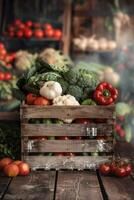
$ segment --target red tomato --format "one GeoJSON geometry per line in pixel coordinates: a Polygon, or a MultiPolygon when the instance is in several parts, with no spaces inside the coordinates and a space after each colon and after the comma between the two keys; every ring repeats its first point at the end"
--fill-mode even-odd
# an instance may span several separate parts
{"type": "Polygon", "coordinates": [[[59,29],[55,29],[54,32],[54,37],[57,39],[61,39],[62,35],[62,31],[59,29]]]}
{"type": "Polygon", "coordinates": [[[34,105],[42,105],[47,106],[45,105],[50,105],[50,101],[47,99],[43,97],[37,97],[34,102],[34,105]]]}
{"type": "Polygon", "coordinates": [[[34,102],[37,98],[38,97],[34,94],[30,93],[26,96],[26,103],[30,105],[34,104],[34,102]]]}
{"type": "Polygon", "coordinates": [[[5,75],[5,80],[7,80],[7,81],[12,79],[12,74],[10,72],[6,72],[5,75]]]}
{"type": "Polygon", "coordinates": [[[14,53],[11,53],[9,54],[10,58],[10,62],[12,62],[16,57],[16,53],[12,52],[14,53]]]}
{"type": "Polygon", "coordinates": [[[79,118],[81,119],[77,119],[76,118],[75,123],[85,124],[89,124],[90,122],[90,120],[85,118],[86,119],[82,118],[79,118]]]}
{"type": "Polygon", "coordinates": [[[26,21],[25,24],[27,27],[32,27],[33,24],[32,21],[28,20],[30,21],[26,21]]]}
{"type": "Polygon", "coordinates": [[[10,31],[9,33],[9,37],[13,38],[15,35],[14,31],[10,31]]]}
{"type": "Polygon", "coordinates": [[[28,39],[32,37],[33,33],[31,29],[27,28],[24,30],[24,34],[25,38],[27,38],[28,39]]]}
{"type": "Polygon", "coordinates": [[[22,23],[20,19],[16,19],[14,22],[14,25],[17,26],[18,26],[22,23]]]}
{"type": "Polygon", "coordinates": [[[3,43],[0,43],[0,50],[3,49],[5,49],[5,47],[3,43]]]}
{"type": "Polygon", "coordinates": [[[23,36],[23,31],[22,30],[18,30],[16,34],[16,35],[18,38],[22,38],[23,36]]]}
{"type": "Polygon", "coordinates": [[[5,78],[5,74],[2,72],[0,72],[0,80],[4,80],[5,78]]]}
{"type": "Polygon", "coordinates": [[[49,29],[53,29],[52,25],[49,23],[45,23],[44,28],[48,30],[49,29]]]}
{"type": "Polygon", "coordinates": [[[22,23],[19,25],[19,29],[24,30],[25,29],[25,25],[26,24],[22,23]]]}
{"type": "Polygon", "coordinates": [[[118,177],[125,177],[126,176],[126,172],[125,167],[121,166],[123,167],[117,167],[115,173],[118,177]]]}
{"type": "Polygon", "coordinates": [[[40,29],[38,29],[34,31],[34,36],[39,39],[43,38],[43,34],[44,35],[42,30],[40,29]]]}
{"type": "Polygon", "coordinates": [[[110,167],[111,173],[115,173],[117,167],[115,163],[113,161],[110,165],[110,167]]]}
{"type": "Polygon", "coordinates": [[[5,48],[0,50],[0,55],[6,56],[7,52],[5,48]]]}
{"type": "Polygon", "coordinates": [[[121,126],[118,124],[116,124],[115,127],[116,131],[117,131],[121,130],[121,126]]]}
{"type": "Polygon", "coordinates": [[[132,167],[131,164],[127,164],[125,167],[127,177],[128,176],[130,175],[132,171],[132,167]]]}
{"type": "Polygon", "coordinates": [[[108,164],[102,164],[99,166],[99,170],[103,175],[107,175],[112,171],[110,169],[110,165],[108,164]]]}
{"type": "Polygon", "coordinates": [[[52,29],[47,29],[44,31],[44,35],[48,37],[49,37],[49,38],[54,36],[54,30],[52,29]]]}

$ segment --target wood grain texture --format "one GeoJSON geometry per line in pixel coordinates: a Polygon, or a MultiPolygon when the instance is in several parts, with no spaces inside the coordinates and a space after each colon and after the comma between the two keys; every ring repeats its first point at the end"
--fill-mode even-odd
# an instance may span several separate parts
{"type": "Polygon", "coordinates": [[[13,179],[4,198],[4,200],[38,200],[36,199],[42,200],[46,199],[47,200],[53,200],[54,189],[55,179],[55,173],[54,171],[44,172],[40,171],[42,172],[32,172],[29,176],[23,177],[20,176],[13,179]]]}
{"type": "Polygon", "coordinates": [[[86,171],[78,172],[63,171],[59,171],[58,176],[57,186],[56,195],[56,200],[89,200],[87,199],[94,200],[101,200],[103,199],[101,193],[96,173],[90,173],[86,171]]]}
{"type": "Polygon", "coordinates": [[[134,181],[129,177],[122,178],[122,179],[114,177],[107,177],[101,176],[105,189],[107,193],[108,197],[109,200],[133,200],[134,198],[134,181]]]}
{"type": "Polygon", "coordinates": [[[22,136],[86,136],[87,134],[87,128],[97,128],[97,135],[111,136],[113,132],[113,127],[114,126],[103,123],[101,124],[65,124],[62,125],[58,124],[52,124],[48,125],[44,124],[23,124],[23,123],[21,124],[22,136]]]}
{"type": "Polygon", "coordinates": [[[66,119],[75,118],[73,119],[80,118],[115,118],[115,106],[36,106],[30,105],[32,106],[26,105],[22,105],[21,108],[21,118],[53,118],[66,119]]]}
{"type": "Polygon", "coordinates": [[[59,170],[60,169],[82,169],[80,170],[87,169],[93,169],[99,165],[100,163],[104,163],[110,161],[112,157],[110,156],[71,156],[45,156],[39,155],[41,156],[28,156],[24,157],[24,159],[28,164],[29,162],[30,167],[34,170],[41,168],[45,169],[46,170],[55,169],[59,170]]]}
{"type": "Polygon", "coordinates": [[[29,141],[28,140],[24,141],[24,151],[37,153],[48,152],[111,152],[113,149],[113,145],[112,141],[104,140],[36,140],[38,139],[29,141]]]}
{"type": "Polygon", "coordinates": [[[3,176],[3,174],[2,176],[0,172],[0,199],[1,199],[5,192],[11,180],[11,178],[3,176]]]}

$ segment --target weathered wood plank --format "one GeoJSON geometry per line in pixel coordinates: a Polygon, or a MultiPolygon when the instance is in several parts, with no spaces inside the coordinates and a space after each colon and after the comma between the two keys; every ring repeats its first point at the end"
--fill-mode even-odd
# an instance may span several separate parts
{"type": "Polygon", "coordinates": [[[56,200],[89,200],[87,199],[94,200],[99,200],[103,199],[101,193],[96,173],[92,173],[85,171],[79,172],[73,171],[75,172],[65,171],[59,171],[58,176],[57,186],[56,195],[56,200]]]}
{"type": "Polygon", "coordinates": [[[113,126],[108,124],[103,123],[101,124],[65,124],[62,125],[58,124],[52,124],[48,125],[44,124],[27,124],[23,123],[21,124],[22,136],[65,136],[86,136],[87,134],[87,129],[92,128],[97,128],[97,133],[98,137],[100,135],[108,136],[112,135],[113,130],[113,126]]]}
{"type": "Polygon", "coordinates": [[[19,121],[20,119],[20,113],[16,111],[13,111],[9,112],[0,112],[0,121],[9,121],[7,120],[12,121],[19,121]]]}
{"type": "Polygon", "coordinates": [[[111,140],[36,140],[38,139],[34,140],[24,141],[24,150],[35,153],[40,152],[111,152],[113,149],[113,141],[111,140]]]}
{"type": "Polygon", "coordinates": [[[71,156],[45,156],[39,155],[41,156],[28,156],[24,157],[24,160],[29,163],[30,166],[33,170],[41,168],[48,170],[51,169],[87,169],[93,169],[99,165],[100,163],[104,163],[110,161],[112,157],[113,156],[71,156]]]}
{"type": "Polygon", "coordinates": [[[36,106],[30,105],[32,106],[27,105],[23,105],[22,107],[21,105],[21,118],[57,118],[61,119],[78,118],[115,118],[115,106],[36,106]]]}
{"type": "Polygon", "coordinates": [[[109,200],[133,200],[134,198],[134,181],[129,177],[122,178],[122,179],[114,177],[107,177],[101,176],[103,183],[104,186],[107,193],[108,197],[109,200]]]}
{"type": "Polygon", "coordinates": [[[42,200],[46,199],[47,200],[53,200],[54,191],[55,177],[55,173],[54,171],[44,172],[46,171],[41,172],[37,171],[38,172],[32,172],[29,176],[23,177],[18,177],[14,178],[10,185],[6,194],[4,200],[27,200],[33,200],[37,199],[42,200]]]}
{"type": "Polygon", "coordinates": [[[11,180],[11,178],[6,177],[0,174],[0,200],[2,198],[5,192],[6,191],[9,184],[11,180]]]}

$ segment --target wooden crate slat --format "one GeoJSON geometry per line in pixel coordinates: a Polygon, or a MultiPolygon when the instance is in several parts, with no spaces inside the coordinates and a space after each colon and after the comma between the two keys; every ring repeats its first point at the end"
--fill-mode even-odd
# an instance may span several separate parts
{"type": "Polygon", "coordinates": [[[75,118],[73,119],[80,118],[115,118],[115,106],[36,106],[30,105],[32,106],[23,105],[21,108],[21,116],[22,120],[24,118],[53,118],[66,119],[75,118]]]}
{"type": "Polygon", "coordinates": [[[72,200],[76,199],[83,200],[103,200],[101,192],[100,187],[97,176],[95,172],[89,173],[89,171],[59,171],[58,173],[58,177],[56,195],[56,200],[72,200]]]}
{"type": "Polygon", "coordinates": [[[100,124],[64,124],[63,125],[57,124],[52,124],[48,125],[44,124],[29,124],[23,123],[21,124],[22,132],[22,136],[86,136],[87,134],[87,128],[97,128],[97,135],[104,135],[108,136],[112,135],[113,129],[113,125],[105,124],[104,123],[100,124]]]}
{"type": "Polygon", "coordinates": [[[107,141],[109,140],[39,140],[35,139],[37,140],[32,140],[27,143],[26,141],[24,144],[24,150],[30,152],[34,153],[45,152],[111,152],[113,149],[113,141],[111,140],[107,141]]]}
{"type": "Polygon", "coordinates": [[[27,156],[23,158],[28,164],[29,162],[30,167],[34,170],[41,168],[48,170],[51,169],[87,169],[92,169],[101,163],[109,162],[112,158],[111,156],[71,156],[73,157],[67,156],[27,156]]]}

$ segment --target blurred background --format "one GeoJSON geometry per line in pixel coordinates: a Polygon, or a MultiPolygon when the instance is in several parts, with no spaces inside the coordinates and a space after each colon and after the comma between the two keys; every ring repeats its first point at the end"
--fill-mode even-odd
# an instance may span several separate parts
{"type": "Polygon", "coordinates": [[[19,111],[20,101],[15,98],[13,88],[17,88],[16,83],[19,77],[25,72],[33,66],[37,57],[41,56],[51,64],[59,63],[66,66],[67,57],[76,66],[85,66],[89,69],[98,73],[100,80],[109,82],[119,89],[120,94],[116,106],[117,120],[115,128],[115,137],[117,141],[128,143],[133,145],[134,141],[134,66],[134,4],[133,0],[74,0],[22,0],[0,0],[0,156],[7,155],[18,159],[20,152],[20,140],[19,111]]]}

